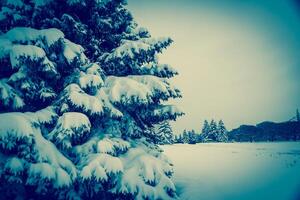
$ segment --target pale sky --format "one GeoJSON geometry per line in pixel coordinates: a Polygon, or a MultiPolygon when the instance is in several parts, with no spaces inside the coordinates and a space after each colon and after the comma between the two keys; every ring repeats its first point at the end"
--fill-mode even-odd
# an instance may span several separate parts
{"type": "Polygon", "coordinates": [[[175,133],[179,133],[184,129],[191,129],[200,130],[204,119],[223,119],[228,129],[235,128],[242,124],[256,124],[263,121],[286,121],[293,117],[296,107],[300,108],[300,10],[292,0],[228,0],[224,1],[184,0],[128,0],[128,6],[139,25],[148,28],[152,36],[169,36],[176,42],[160,56],[161,63],[169,63],[178,70],[180,75],[172,80],[181,90],[183,94],[183,98],[173,102],[187,114],[172,124],[175,133]]]}

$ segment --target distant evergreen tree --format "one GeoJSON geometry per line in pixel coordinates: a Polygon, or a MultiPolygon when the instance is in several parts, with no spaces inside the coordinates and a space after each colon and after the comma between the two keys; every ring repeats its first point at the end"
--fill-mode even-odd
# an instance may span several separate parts
{"type": "Polygon", "coordinates": [[[183,143],[183,138],[182,134],[181,134],[177,136],[177,143],[183,143]]]}
{"type": "Polygon", "coordinates": [[[205,138],[207,138],[210,132],[210,126],[207,120],[204,120],[203,128],[202,129],[201,133],[198,138],[198,142],[203,142],[205,138]]]}
{"type": "Polygon", "coordinates": [[[174,143],[173,132],[171,127],[168,121],[165,121],[163,122],[158,125],[158,129],[156,133],[159,137],[158,144],[170,144],[174,143]]]}
{"type": "Polygon", "coordinates": [[[187,131],[185,130],[184,129],[182,136],[182,143],[189,143],[189,136],[187,131]]]}
{"type": "Polygon", "coordinates": [[[210,123],[210,130],[208,136],[208,138],[207,139],[211,141],[217,141],[218,130],[217,125],[217,124],[213,118],[210,123]]]}
{"type": "Polygon", "coordinates": [[[192,130],[188,132],[188,139],[189,137],[188,143],[191,144],[196,144],[197,142],[197,137],[198,139],[197,135],[194,130],[192,130]]]}
{"type": "Polygon", "coordinates": [[[174,143],[178,143],[178,135],[174,135],[174,143]]]}
{"type": "Polygon", "coordinates": [[[211,141],[216,142],[226,142],[228,141],[228,137],[226,128],[223,121],[221,119],[217,124],[215,120],[213,118],[210,123],[210,125],[207,120],[205,120],[203,125],[202,132],[199,136],[198,139],[199,142],[207,142],[211,141]]]}
{"type": "Polygon", "coordinates": [[[210,128],[209,124],[207,120],[204,120],[204,124],[202,130],[202,134],[206,134],[210,132],[210,128]]]}
{"type": "Polygon", "coordinates": [[[228,140],[227,130],[225,126],[223,121],[221,119],[218,124],[217,130],[217,134],[216,139],[218,142],[227,142],[228,140]]]}

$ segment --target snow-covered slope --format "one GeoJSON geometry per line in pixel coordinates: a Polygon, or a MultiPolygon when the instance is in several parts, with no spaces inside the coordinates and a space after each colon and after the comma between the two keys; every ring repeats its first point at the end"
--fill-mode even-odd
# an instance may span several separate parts
{"type": "Polygon", "coordinates": [[[175,145],[168,145],[162,146],[167,156],[172,159],[175,169],[174,180],[178,190],[181,199],[198,200],[266,200],[270,199],[275,200],[300,200],[300,142],[283,142],[281,143],[229,143],[223,144],[211,143],[192,145],[185,144],[175,145]]]}

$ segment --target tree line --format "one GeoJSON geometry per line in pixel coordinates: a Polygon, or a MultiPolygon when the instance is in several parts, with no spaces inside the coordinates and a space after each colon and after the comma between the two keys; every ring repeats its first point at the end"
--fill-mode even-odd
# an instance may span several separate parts
{"type": "Polygon", "coordinates": [[[276,123],[272,122],[263,122],[256,125],[242,125],[235,129],[228,132],[222,119],[217,122],[213,119],[209,122],[208,120],[204,120],[202,129],[198,132],[193,129],[189,130],[185,130],[180,134],[174,136],[172,129],[168,122],[162,122],[156,127],[154,132],[156,137],[157,137],[156,144],[186,143],[191,144],[209,142],[247,142],[270,141],[281,141],[300,140],[300,114],[298,108],[296,111],[296,116],[289,120],[290,121],[276,123]]]}
{"type": "Polygon", "coordinates": [[[198,133],[194,130],[184,130],[183,133],[174,137],[174,143],[186,143],[191,144],[209,142],[228,142],[228,132],[222,119],[217,122],[213,119],[212,119],[209,124],[208,120],[205,120],[202,128],[201,132],[198,133]]]}

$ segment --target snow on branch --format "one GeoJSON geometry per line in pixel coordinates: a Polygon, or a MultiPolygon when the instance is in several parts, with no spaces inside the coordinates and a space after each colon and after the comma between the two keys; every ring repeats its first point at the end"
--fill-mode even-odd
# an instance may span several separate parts
{"type": "Polygon", "coordinates": [[[80,63],[81,64],[86,64],[88,61],[87,57],[85,56],[83,47],[80,45],[74,43],[67,39],[64,39],[63,46],[64,44],[64,49],[63,54],[66,60],[69,64],[73,63],[73,62],[78,60],[76,60],[77,58],[80,63]]]}
{"type": "Polygon", "coordinates": [[[153,111],[153,117],[159,118],[161,122],[162,121],[167,119],[171,119],[175,120],[178,116],[182,116],[184,113],[184,112],[180,110],[177,106],[173,105],[163,105],[161,106],[160,106],[153,111]]]}
{"type": "Polygon", "coordinates": [[[124,152],[128,150],[130,146],[130,143],[126,141],[119,138],[114,138],[108,139],[110,138],[105,138],[97,142],[97,152],[102,153],[110,154],[113,155],[117,155],[121,152],[124,152]]]}
{"type": "Polygon", "coordinates": [[[112,190],[112,192],[124,194],[128,193],[134,195],[138,199],[172,199],[171,197],[175,195],[175,187],[168,175],[172,173],[172,168],[170,167],[170,163],[167,162],[150,154],[141,148],[131,148],[127,153],[121,156],[125,170],[117,184],[112,190]]]}
{"type": "Polygon", "coordinates": [[[88,135],[90,131],[91,127],[90,121],[89,120],[87,116],[81,113],[75,112],[66,112],[68,113],[64,113],[61,117],[59,117],[55,127],[47,136],[47,138],[54,142],[57,145],[63,149],[67,149],[72,147],[75,144],[82,142],[82,139],[88,135]]]}
{"type": "Polygon", "coordinates": [[[104,75],[104,73],[102,69],[98,63],[88,63],[90,64],[82,65],[80,68],[81,70],[86,72],[86,74],[97,75],[103,77],[104,75]]]}
{"type": "Polygon", "coordinates": [[[102,76],[91,74],[87,74],[83,72],[80,72],[79,83],[80,87],[83,89],[96,90],[100,88],[104,83],[101,77],[102,76]]]}
{"type": "MultiPolygon", "coordinates": [[[[40,126],[37,120],[44,121],[48,121],[41,115],[45,115],[45,111],[34,113],[21,113],[15,112],[0,114],[0,140],[1,148],[7,150],[18,149],[20,155],[25,154],[27,159],[34,163],[28,163],[25,165],[28,175],[27,184],[35,184],[43,179],[51,179],[54,187],[68,186],[77,175],[75,167],[72,162],[63,156],[52,143],[47,140],[42,136],[40,126]],[[21,141],[31,146],[31,149],[23,148],[20,142],[21,141]],[[31,156],[29,151],[36,152],[31,156]]],[[[6,166],[6,170],[16,173],[24,170],[20,166],[23,161],[11,158],[6,166]]],[[[9,157],[5,158],[9,160],[9,157]]]]}
{"type": "Polygon", "coordinates": [[[107,154],[98,153],[96,154],[90,154],[81,165],[83,166],[80,175],[83,180],[89,180],[94,179],[98,181],[107,181],[109,176],[123,172],[123,165],[120,159],[120,158],[112,156],[107,154]]]}
{"type": "Polygon", "coordinates": [[[27,64],[29,60],[29,62],[38,63],[38,68],[32,70],[40,71],[53,74],[52,76],[58,74],[55,64],[49,60],[46,56],[46,54],[42,48],[36,46],[30,45],[14,45],[11,50],[10,55],[10,61],[13,69],[14,68],[19,68],[23,65],[27,65],[29,67],[34,67],[27,64]]]}
{"type": "MultiPolygon", "coordinates": [[[[17,140],[24,138],[29,138],[34,132],[30,119],[27,115],[23,113],[12,112],[10,113],[6,113],[0,114],[0,140],[3,140],[8,137],[11,136],[17,140]]],[[[6,144],[1,144],[4,145],[6,144]]]]}
{"type": "Polygon", "coordinates": [[[45,108],[37,111],[35,112],[26,112],[25,114],[29,115],[36,123],[43,124],[52,124],[58,117],[54,109],[54,107],[50,106],[49,106],[45,108]]]}
{"type": "Polygon", "coordinates": [[[15,111],[16,110],[25,106],[25,104],[22,98],[21,98],[16,90],[8,84],[6,79],[0,79],[0,107],[2,107],[2,106],[6,108],[12,107],[15,111]]]}
{"type": "Polygon", "coordinates": [[[53,28],[40,30],[26,27],[17,27],[8,31],[4,36],[4,37],[8,38],[11,42],[16,43],[28,44],[37,42],[38,40],[45,41],[47,47],[51,47],[54,44],[60,40],[58,39],[64,38],[64,34],[60,30],[53,28]]]}
{"type": "Polygon", "coordinates": [[[114,106],[110,101],[107,93],[106,93],[104,88],[103,87],[99,89],[96,95],[103,103],[106,109],[107,110],[111,117],[115,118],[119,118],[123,116],[123,113],[114,106]]]}
{"type": "Polygon", "coordinates": [[[156,62],[156,54],[162,52],[162,50],[171,44],[172,40],[169,38],[161,38],[157,39],[149,38],[145,38],[137,40],[123,40],[121,45],[115,49],[114,49],[112,53],[108,54],[104,54],[102,57],[103,61],[103,67],[107,74],[110,75],[112,74],[117,75],[141,74],[141,68],[144,63],[156,62]]]}
{"type": "Polygon", "coordinates": [[[175,98],[180,96],[179,90],[175,88],[171,85],[165,80],[154,76],[148,75],[142,76],[132,76],[122,77],[108,76],[105,82],[105,89],[111,102],[119,104],[118,103],[126,105],[131,104],[150,104],[159,99],[166,100],[171,97],[175,98]]]}
{"type": "Polygon", "coordinates": [[[35,128],[33,139],[35,141],[33,149],[36,153],[34,157],[34,163],[30,164],[29,171],[28,170],[29,176],[27,180],[27,184],[31,184],[35,185],[38,184],[39,179],[44,179],[50,176],[52,185],[55,188],[66,187],[70,185],[76,179],[77,175],[77,171],[75,165],[60,152],[53,143],[49,141],[43,137],[39,128],[35,128]],[[55,179],[53,174],[55,171],[55,179]],[[49,163],[45,164],[42,163],[49,163]]]}
{"type": "Polygon", "coordinates": [[[33,138],[36,131],[35,126],[39,126],[43,124],[48,124],[53,123],[57,116],[51,107],[46,108],[35,112],[28,112],[24,113],[18,112],[12,112],[0,114],[0,141],[2,148],[6,148],[11,149],[16,147],[16,141],[20,141],[25,140],[23,141],[31,143],[33,138]]]}
{"type": "Polygon", "coordinates": [[[178,72],[173,68],[170,65],[166,64],[160,64],[153,62],[155,63],[151,62],[153,63],[147,63],[141,66],[140,70],[140,74],[148,74],[156,76],[163,78],[170,78],[174,76],[174,75],[178,75],[178,72]]]}
{"type": "Polygon", "coordinates": [[[79,85],[73,83],[69,85],[64,89],[64,93],[62,98],[61,99],[62,103],[67,103],[68,107],[75,107],[73,108],[78,109],[82,110],[87,113],[94,115],[100,115],[104,112],[103,103],[97,97],[90,95],[86,94],[79,86],[79,85]]]}

